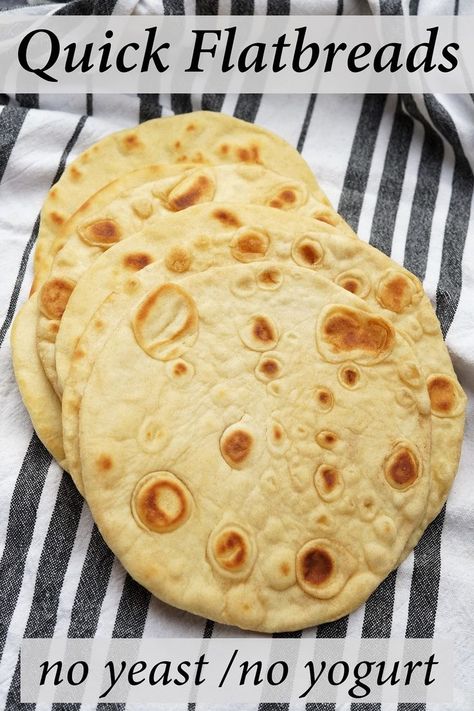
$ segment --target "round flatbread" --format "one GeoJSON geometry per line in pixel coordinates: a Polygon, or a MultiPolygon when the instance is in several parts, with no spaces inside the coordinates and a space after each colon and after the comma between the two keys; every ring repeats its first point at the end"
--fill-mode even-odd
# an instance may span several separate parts
{"type": "Polygon", "coordinates": [[[36,350],[36,325],[38,313],[37,295],[33,295],[22,307],[17,314],[13,323],[11,334],[11,344],[13,365],[16,379],[25,406],[30,416],[34,428],[40,440],[60,465],[66,469],[65,457],[62,439],[62,421],[61,404],[45,374],[36,350]]]}
{"type": "Polygon", "coordinates": [[[53,258],[51,248],[66,221],[85,200],[111,181],[132,170],[153,163],[197,163],[201,164],[252,163],[262,165],[289,177],[304,181],[313,193],[329,204],[309,167],[296,150],[280,137],[263,128],[221,113],[200,111],[192,113],[150,120],[135,127],[110,134],[90,147],[71,162],[55,185],[51,188],[43,205],[34,262],[35,276],[33,290],[39,287],[48,276],[53,258]]]}
{"type": "Polygon", "coordinates": [[[62,381],[58,380],[55,365],[55,339],[62,314],[76,282],[92,262],[108,248],[161,216],[180,211],[199,203],[217,201],[238,201],[244,203],[269,205],[284,210],[298,211],[315,219],[333,225],[350,236],[356,236],[341,217],[330,207],[319,202],[310,192],[306,184],[283,176],[259,166],[234,165],[189,169],[184,172],[178,167],[158,168],[150,166],[140,170],[100,192],[96,199],[90,198],[68,222],[63,231],[68,238],[54,260],[50,274],[40,291],[37,347],[46,374],[58,394],[62,393],[62,381]],[[103,205],[104,191],[114,198],[109,204],[103,205]],[[124,191],[123,184],[141,180],[137,185],[124,191]],[[153,179],[153,174],[163,172],[163,177],[153,179]],[[96,208],[96,202],[102,203],[102,207],[96,208]]]}
{"type": "Polygon", "coordinates": [[[369,310],[364,302],[311,271],[285,264],[264,263],[210,270],[175,282],[159,282],[118,326],[97,358],[82,402],[80,428],[81,450],[86,497],[103,537],[133,577],[165,602],[218,621],[261,632],[293,630],[339,618],[359,606],[392,569],[425,511],[429,485],[430,405],[425,382],[406,383],[401,364],[414,363],[413,350],[388,320],[369,310]],[[409,391],[415,406],[405,406],[405,391],[409,391]]]}
{"type": "Polygon", "coordinates": [[[115,246],[94,263],[78,284],[65,312],[57,344],[57,355],[62,344],[69,344],[60,354],[66,359],[65,372],[72,361],[70,377],[63,395],[63,426],[66,450],[71,473],[78,486],[82,488],[78,438],[78,415],[82,394],[96,354],[122,314],[155,281],[168,279],[226,264],[262,260],[266,257],[307,267],[364,299],[372,309],[392,322],[411,342],[422,372],[411,362],[399,364],[406,383],[403,396],[406,409],[412,409],[410,386],[420,378],[428,383],[432,405],[432,483],[426,517],[410,544],[412,548],[425,528],[441,509],[457,471],[463,434],[466,398],[458,382],[432,306],[416,277],[379,251],[362,242],[336,233],[330,225],[315,226],[309,219],[279,213],[268,208],[229,205],[225,206],[208,206],[202,205],[165,219],[159,225],[115,246]],[[135,274],[127,266],[141,255],[154,264],[135,274]],[[111,305],[106,305],[92,318],[103,300],[115,290],[122,290],[111,305]]]}

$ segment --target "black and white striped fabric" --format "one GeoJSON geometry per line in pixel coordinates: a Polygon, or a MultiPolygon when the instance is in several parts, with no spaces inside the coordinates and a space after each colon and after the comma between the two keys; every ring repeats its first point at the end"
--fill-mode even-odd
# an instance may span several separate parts
{"type": "MultiPolygon", "coordinates": [[[[420,276],[434,304],[461,382],[470,396],[474,387],[474,244],[472,206],[474,186],[474,102],[472,96],[303,95],[299,96],[239,95],[8,96],[2,93],[0,119],[0,331],[1,451],[0,522],[0,708],[19,709],[19,648],[23,637],[235,637],[235,631],[169,607],[152,598],[125,573],[103,542],[69,476],[61,471],[32,431],[15,383],[10,360],[9,331],[16,310],[26,300],[32,278],[32,253],[38,230],[39,212],[47,190],[76,155],[108,132],[154,117],[204,108],[228,113],[276,131],[301,151],[336,207],[360,236],[420,276]]],[[[455,640],[459,662],[456,668],[453,710],[474,709],[474,683],[468,669],[472,655],[472,613],[474,598],[473,489],[470,479],[470,463],[474,458],[474,416],[470,408],[460,471],[447,504],[406,561],[386,579],[363,607],[344,619],[295,635],[306,637],[437,637],[455,640]]],[[[453,14],[474,11],[471,0],[180,0],[76,0],[35,7],[35,11],[65,14],[158,13],[222,14],[427,13],[453,14]]],[[[302,703],[292,711],[336,711],[336,704],[302,703]]],[[[384,711],[433,711],[422,704],[383,705],[384,711]]],[[[288,711],[288,704],[258,703],[248,711],[288,711]]],[[[379,711],[381,704],[358,704],[350,711],[379,711]]],[[[57,704],[52,708],[74,711],[85,706],[57,704]]],[[[198,702],[179,707],[191,711],[205,711],[198,702]]],[[[129,709],[123,705],[107,705],[103,709],[129,709]]],[[[20,706],[32,711],[35,704],[20,706]]]]}

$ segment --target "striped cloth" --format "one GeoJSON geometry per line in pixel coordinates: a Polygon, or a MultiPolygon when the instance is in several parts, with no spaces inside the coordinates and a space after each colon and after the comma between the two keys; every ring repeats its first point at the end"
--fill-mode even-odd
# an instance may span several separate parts
{"type": "MultiPolygon", "coordinates": [[[[0,284],[0,386],[1,392],[0,583],[0,708],[19,709],[19,649],[22,637],[189,637],[234,636],[237,631],[182,612],[153,599],[125,573],[103,542],[69,476],[61,471],[33,433],[13,378],[8,335],[15,312],[27,297],[32,277],[32,252],[37,234],[41,204],[50,185],[59,178],[66,164],[87,146],[110,131],[155,117],[202,108],[226,112],[276,131],[302,152],[335,206],[360,236],[420,276],[434,305],[461,381],[469,395],[473,388],[474,317],[474,244],[471,211],[474,186],[474,105],[472,96],[314,95],[290,96],[246,95],[8,96],[2,93],[0,119],[0,226],[2,277],[0,284]]],[[[460,471],[448,502],[407,560],[382,583],[365,605],[345,619],[302,632],[302,637],[436,637],[453,639],[456,645],[455,698],[449,710],[474,709],[474,683],[468,671],[473,654],[472,628],[474,593],[473,488],[469,480],[469,464],[474,458],[473,413],[470,409],[460,471]]],[[[62,14],[163,12],[167,14],[194,13],[289,13],[290,0],[141,0],[76,0],[53,9],[62,14]]],[[[471,0],[370,0],[291,0],[291,12],[383,13],[472,12],[471,0]]],[[[384,711],[433,711],[424,704],[384,704],[384,711]]],[[[309,703],[293,707],[295,711],[336,711],[336,704],[309,703]]],[[[257,699],[249,711],[288,711],[288,704],[264,704],[257,699]]],[[[380,711],[380,704],[348,704],[343,711],[380,711]]],[[[85,706],[56,704],[52,708],[74,711],[85,706]]],[[[190,703],[178,709],[204,711],[204,705],[190,703]]],[[[132,709],[131,705],[107,705],[103,709],[132,709]]],[[[32,711],[34,703],[20,707],[32,711]]]]}

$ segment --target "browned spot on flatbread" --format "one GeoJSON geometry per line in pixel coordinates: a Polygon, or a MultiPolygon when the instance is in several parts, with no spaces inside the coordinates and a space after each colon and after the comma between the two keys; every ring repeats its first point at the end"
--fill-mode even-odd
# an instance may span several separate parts
{"type": "Polygon", "coordinates": [[[242,252],[254,254],[264,255],[266,251],[266,244],[262,237],[261,233],[251,232],[240,236],[238,243],[239,248],[242,252]]]}
{"type": "Polygon", "coordinates": [[[98,457],[96,463],[97,469],[101,472],[106,472],[111,470],[113,465],[113,460],[109,455],[103,454],[98,457]]]}
{"type": "Polygon", "coordinates": [[[324,387],[320,387],[315,390],[315,396],[316,404],[319,410],[323,412],[327,412],[331,410],[334,404],[334,397],[332,392],[328,388],[324,387]]]}
{"type": "Polygon", "coordinates": [[[325,487],[327,491],[332,491],[336,485],[338,480],[338,475],[337,471],[333,468],[329,467],[325,467],[322,471],[321,474],[325,487]]]}
{"type": "Polygon", "coordinates": [[[75,287],[75,283],[68,279],[62,278],[52,278],[47,281],[41,289],[39,301],[41,311],[47,318],[57,320],[61,319],[71,294],[75,287]]]}
{"type": "Polygon", "coordinates": [[[174,211],[181,211],[199,203],[212,201],[215,191],[215,184],[209,175],[202,173],[186,177],[176,186],[170,192],[167,200],[169,208],[174,211]]]}
{"type": "Polygon", "coordinates": [[[339,470],[334,466],[326,464],[322,464],[315,473],[314,478],[314,485],[319,495],[324,501],[331,502],[340,497],[344,488],[344,480],[339,470]]]}
{"type": "Polygon", "coordinates": [[[406,445],[399,444],[386,460],[384,468],[385,476],[388,483],[395,489],[404,490],[413,485],[417,480],[420,474],[420,463],[414,451],[406,445]]]}
{"type": "Polygon", "coordinates": [[[169,360],[181,354],[183,350],[190,346],[197,335],[199,317],[195,302],[187,292],[177,285],[172,283],[166,283],[149,292],[136,309],[132,322],[133,329],[138,343],[144,351],[151,356],[160,360],[169,360]]]}
{"type": "Polygon", "coordinates": [[[378,301],[383,307],[396,313],[401,313],[407,309],[413,302],[415,297],[421,293],[421,287],[417,286],[415,279],[402,272],[394,270],[388,270],[380,280],[377,288],[376,297],[378,301]]]}
{"type": "Polygon", "coordinates": [[[358,289],[359,285],[357,281],[355,279],[351,278],[347,278],[346,280],[342,281],[341,286],[346,290],[354,294],[357,294],[358,289]]]}
{"type": "Polygon", "coordinates": [[[318,249],[313,245],[308,243],[302,245],[299,249],[300,256],[303,261],[312,266],[320,261],[321,255],[318,249]]]}
{"type": "Polygon", "coordinates": [[[306,551],[300,563],[301,567],[302,576],[305,581],[312,585],[320,585],[327,582],[333,573],[334,567],[333,561],[329,553],[321,547],[315,547],[306,551]]]}
{"type": "Polygon", "coordinates": [[[252,350],[261,351],[271,350],[277,343],[279,339],[279,334],[276,324],[266,315],[259,314],[251,317],[245,326],[239,332],[240,337],[245,346],[252,350]]]}
{"type": "Polygon", "coordinates": [[[348,386],[352,386],[357,382],[358,376],[357,372],[353,369],[349,368],[345,368],[343,372],[343,377],[348,386]]]}
{"type": "Polygon", "coordinates": [[[129,133],[122,137],[122,142],[125,149],[130,151],[138,149],[141,146],[141,142],[136,133],[129,133]]]}
{"type": "Polygon", "coordinates": [[[323,527],[327,527],[330,525],[330,521],[328,517],[329,516],[323,515],[318,516],[316,520],[317,524],[323,527]]]}
{"type": "Polygon", "coordinates": [[[158,475],[156,477],[152,476],[136,491],[134,499],[135,512],[141,522],[148,530],[158,533],[163,533],[171,531],[182,525],[188,518],[190,514],[190,501],[184,486],[177,478],[168,478],[158,475]]]}
{"type": "Polygon", "coordinates": [[[280,564],[280,572],[281,572],[283,576],[288,576],[290,573],[290,567],[288,563],[284,562],[280,564]]]}
{"type": "Polygon", "coordinates": [[[279,191],[274,197],[269,200],[269,206],[279,209],[288,209],[294,206],[297,202],[298,196],[295,190],[289,187],[287,187],[279,191]]]}
{"type": "Polygon", "coordinates": [[[80,237],[86,242],[94,246],[108,247],[113,244],[119,241],[121,237],[121,230],[119,226],[114,220],[108,219],[100,219],[79,228],[80,237]]]}
{"type": "Polygon", "coordinates": [[[383,295],[383,302],[386,307],[394,311],[399,312],[404,309],[407,298],[407,290],[409,289],[409,285],[407,281],[403,276],[400,275],[392,280],[386,285],[383,295]]]}
{"type": "Polygon", "coordinates": [[[270,240],[267,234],[259,230],[251,229],[239,231],[231,241],[231,251],[234,258],[242,262],[251,262],[263,258],[268,250],[270,240]]]}
{"type": "Polygon", "coordinates": [[[362,350],[374,356],[390,352],[393,346],[395,337],[393,329],[389,323],[382,318],[370,315],[364,312],[342,306],[334,307],[324,320],[322,326],[322,337],[332,348],[333,352],[340,353],[356,350],[362,350]]]}
{"type": "Polygon", "coordinates": [[[220,446],[222,454],[227,463],[231,466],[239,465],[245,462],[249,458],[253,444],[253,437],[249,432],[243,429],[234,429],[227,433],[224,433],[221,439],[220,446]]]}
{"type": "Polygon", "coordinates": [[[253,334],[255,338],[265,344],[275,341],[277,335],[270,321],[266,317],[260,316],[255,318],[253,328],[253,334]]]}
{"type": "Polygon", "coordinates": [[[432,413],[442,417],[447,417],[452,415],[456,412],[459,401],[458,386],[449,376],[441,374],[430,376],[427,381],[428,392],[430,399],[432,413]]]}
{"type": "Polygon", "coordinates": [[[183,375],[186,374],[188,369],[185,363],[181,362],[180,362],[176,364],[175,363],[173,370],[174,375],[178,376],[178,377],[183,375]]]}
{"type": "Polygon", "coordinates": [[[137,271],[142,269],[151,264],[153,260],[151,256],[145,253],[131,253],[124,256],[123,260],[123,264],[126,269],[137,271]]]}
{"type": "Polygon", "coordinates": [[[216,538],[214,544],[214,552],[215,558],[219,565],[227,570],[232,571],[240,570],[245,564],[248,558],[248,544],[244,537],[239,531],[228,529],[219,534],[216,538]]]}
{"type": "Polygon", "coordinates": [[[168,269],[176,273],[181,273],[185,272],[190,268],[191,262],[191,254],[185,248],[177,246],[170,249],[165,258],[165,264],[168,269]]]}
{"type": "Polygon", "coordinates": [[[264,383],[268,383],[281,376],[283,368],[282,363],[276,358],[271,355],[262,355],[256,367],[255,372],[257,378],[264,383]]]}
{"type": "Polygon", "coordinates": [[[280,269],[275,267],[270,267],[260,271],[257,275],[257,282],[260,288],[268,290],[274,290],[278,288],[282,283],[283,277],[282,273],[280,269]]]}
{"type": "Polygon", "coordinates": [[[356,366],[352,365],[345,365],[340,368],[338,372],[338,377],[341,384],[345,387],[349,389],[353,389],[357,387],[360,381],[361,376],[360,371],[356,366]]]}
{"type": "Polygon", "coordinates": [[[281,426],[277,424],[273,424],[273,436],[274,440],[278,442],[279,441],[283,438],[283,430],[281,426]]]}
{"type": "Polygon", "coordinates": [[[324,251],[319,241],[310,237],[305,237],[296,241],[295,242],[292,247],[292,257],[295,262],[301,266],[312,268],[316,268],[323,263],[324,251]]]}
{"type": "Polygon", "coordinates": [[[259,365],[259,369],[264,375],[270,379],[277,377],[280,371],[280,367],[278,361],[272,358],[263,358],[259,365]]]}
{"type": "Polygon", "coordinates": [[[213,217],[221,223],[227,227],[240,227],[241,223],[237,216],[228,210],[219,208],[213,212],[213,217]]]}
{"type": "Polygon", "coordinates": [[[335,227],[338,223],[338,219],[336,215],[330,211],[326,210],[327,211],[317,211],[312,215],[315,220],[328,224],[335,227]]]}
{"type": "Polygon", "coordinates": [[[73,180],[78,180],[82,177],[82,173],[75,165],[71,165],[70,170],[70,175],[73,180]]]}
{"type": "Polygon", "coordinates": [[[371,286],[368,278],[362,270],[358,269],[352,269],[339,274],[336,278],[334,282],[346,290],[364,299],[370,291],[371,286]]]}
{"type": "Polygon", "coordinates": [[[64,224],[65,220],[65,217],[59,213],[53,210],[50,214],[50,218],[56,225],[60,225],[64,224]]]}
{"type": "Polygon", "coordinates": [[[278,197],[285,203],[291,205],[295,203],[297,199],[297,195],[295,191],[294,190],[290,188],[286,188],[279,193],[278,197]]]}
{"type": "Polygon", "coordinates": [[[239,161],[243,162],[256,163],[260,163],[259,147],[255,144],[251,144],[247,147],[238,147],[236,150],[236,154],[239,161]]]}
{"type": "Polygon", "coordinates": [[[322,447],[326,449],[331,449],[337,444],[338,440],[337,435],[333,432],[327,430],[323,430],[317,434],[315,438],[317,443],[322,447]]]}
{"type": "Polygon", "coordinates": [[[182,291],[180,288],[172,284],[166,284],[149,294],[145,300],[142,303],[136,315],[136,319],[138,322],[142,321],[146,321],[149,317],[151,311],[161,296],[166,296],[167,292],[177,291],[178,293],[182,291]]]}

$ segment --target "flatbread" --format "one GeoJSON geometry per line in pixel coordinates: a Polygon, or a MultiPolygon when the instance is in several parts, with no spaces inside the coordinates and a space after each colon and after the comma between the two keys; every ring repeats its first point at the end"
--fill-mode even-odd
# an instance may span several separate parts
{"type": "Polygon", "coordinates": [[[223,201],[270,205],[283,210],[295,210],[333,225],[351,236],[356,237],[345,221],[330,207],[318,201],[310,192],[305,183],[279,175],[260,166],[234,165],[190,169],[184,172],[175,166],[162,169],[163,177],[154,179],[155,167],[149,166],[115,182],[113,187],[107,187],[106,192],[114,199],[104,206],[103,190],[95,199],[90,197],[65,226],[64,233],[68,238],[56,256],[49,276],[40,291],[37,348],[46,374],[58,394],[62,393],[62,380],[58,378],[55,366],[55,339],[62,313],[76,282],[92,262],[107,248],[163,215],[173,213],[203,202],[223,201]],[[141,180],[134,187],[123,191],[122,185],[141,180]],[[96,202],[103,204],[96,210],[96,202]]]}
{"type": "MultiPolygon", "coordinates": [[[[78,414],[83,390],[97,353],[122,314],[156,280],[166,280],[215,266],[268,258],[305,266],[363,298],[373,310],[387,318],[410,340],[421,369],[421,375],[414,363],[400,363],[406,383],[404,404],[408,412],[412,407],[410,385],[420,379],[428,380],[432,402],[432,482],[426,518],[417,532],[418,537],[442,507],[457,471],[463,434],[466,398],[458,382],[432,306],[416,277],[379,251],[364,243],[338,234],[328,225],[321,225],[316,229],[310,220],[276,212],[268,208],[228,205],[224,206],[198,206],[163,220],[155,229],[149,229],[117,245],[96,261],[80,281],[66,310],[57,344],[68,343],[71,349],[62,353],[72,365],[70,377],[63,395],[63,424],[66,450],[71,473],[78,487],[82,487],[78,440],[78,414]],[[135,274],[127,267],[134,255],[143,255],[154,264],[135,274]],[[103,300],[115,290],[122,290],[111,305],[107,305],[94,315],[103,300]]],[[[413,538],[411,548],[418,539],[413,538]]]]}
{"type": "Polygon", "coordinates": [[[310,270],[271,262],[209,270],[176,283],[159,281],[133,311],[125,316],[98,356],[82,402],[80,429],[83,475],[87,500],[104,539],[133,577],[165,602],[218,621],[261,632],[278,632],[297,629],[339,618],[361,604],[392,569],[424,513],[429,486],[430,404],[424,381],[407,385],[415,406],[406,408],[403,364],[414,362],[413,350],[388,320],[370,311],[364,302],[310,270]]]}
{"type": "Polygon", "coordinates": [[[85,200],[111,181],[132,170],[154,163],[178,163],[221,164],[241,162],[263,165],[291,178],[302,180],[324,202],[329,203],[309,167],[296,150],[280,137],[263,128],[221,113],[199,111],[193,113],[150,120],[132,128],[112,133],[91,146],[71,162],[55,185],[50,189],[42,209],[34,263],[35,279],[32,290],[37,289],[47,278],[52,264],[53,256],[51,248],[63,225],[85,200]]]}
{"type": "MultiPolygon", "coordinates": [[[[152,217],[156,209],[156,198],[160,197],[160,206],[175,212],[199,203],[209,201],[209,195],[215,191],[214,181],[227,175],[229,200],[234,200],[232,183],[239,189],[243,189],[245,196],[251,189],[253,202],[286,210],[298,209],[307,214],[311,214],[314,202],[310,200],[305,206],[304,195],[311,196],[316,202],[317,218],[339,228],[350,236],[356,237],[355,233],[320,193],[314,194],[304,182],[293,178],[289,178],[257,164],[238,163],[229,165],[207,166],[181,163],[148,165],[123,174],[86,199],[63,226],[53,244],[52,251],[55,256],[72,235],[85,222],[97,215],[119,197],[130,204],[133,214],[125,218],[123,208],[113,217],[119,220],[126,219],[127,225],[131,221],[140,225],[152,217]],[[160,186],[149,185],[166,178],[171,179],[160,186]],[[205,175],[205,185],[199,179],[200,174],[205,175]],[[257,185],[252,188],[247,184],[253,180],[257,185]]],[[[219,186],[221,193],[224,187],[219,186]]]]}
{"type": "Polygon", "coordinates": [[[21,308],[18,312],[13,323],[11,334],[12,359],[15,375],[24,404],[30,416],[34,428],[40,440],[58,463],[66,469],[65,457],[62,440],[62,421],[61,404],[44,372],[36,350],[36,324],[38,312],[37,295],[33,295],[21,308]]]}

